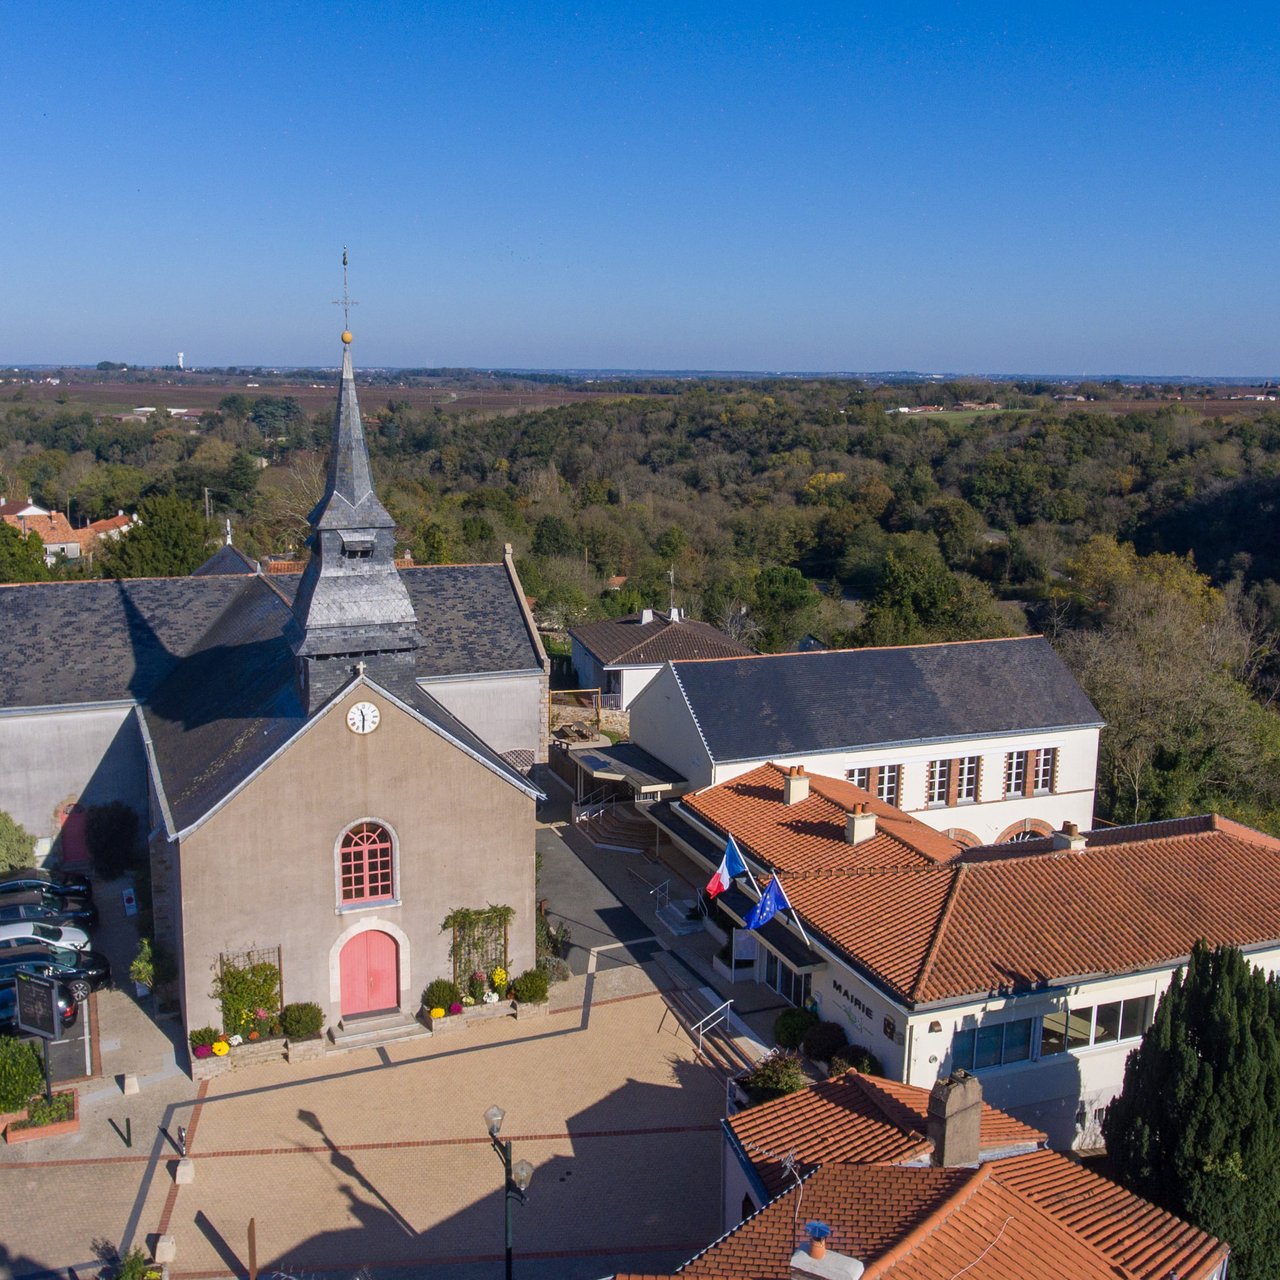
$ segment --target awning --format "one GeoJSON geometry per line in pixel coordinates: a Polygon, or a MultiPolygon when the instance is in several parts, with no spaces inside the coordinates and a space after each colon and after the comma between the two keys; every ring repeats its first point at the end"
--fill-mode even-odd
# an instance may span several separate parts
{"type": "Polygon", "coordinates": [[[580,769],[597,781],[626,782],[639,796],[668,794],[687,789],[687,779],[632,742],[623,742],[610,746],[588,746],[570,747],[568,753],[580,769]]]}
{"type": "MultiPolygon", "coordinates": [[[[794,934],[776,917],[752,932],[761,945],[775,954],[796,972],[814,972],[825,966],[825,960],[794,934]]],[[[732,887],[717,896],[713,901],[742,926],[757,903],[739,888],[732,887]]]]}

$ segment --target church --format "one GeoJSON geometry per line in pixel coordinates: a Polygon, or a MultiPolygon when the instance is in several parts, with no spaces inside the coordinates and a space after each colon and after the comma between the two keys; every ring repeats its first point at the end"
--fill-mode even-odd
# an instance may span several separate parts
{"type": "Polygon", "coordinates": [[[394,521],[375,494],[351,361],[351,334],[344,331],[342,372],[326,489],[311,515],[311,556],[300,574],[269,574],[228,543],[188,578],[48,583],[0,587],[0,805],[51,849],[71,817],[92,805],[121,799],[143,814],[151,861],[156,939],[177,957],[183,1017],[188,1028],[220,1023],[213,982],[223,960],[263,952],[279,957],[284,1001],[319,1003],[329,1022],[397,1010],[412,1016],[424,985],[454,971],[444,919],[456,909],[508,906],[507,965],[514,974],[535,963],[535,803],[542,797],[529,772],[547,753],[548,665],[509,552],[497,565],[397,567],[394,521]]]}

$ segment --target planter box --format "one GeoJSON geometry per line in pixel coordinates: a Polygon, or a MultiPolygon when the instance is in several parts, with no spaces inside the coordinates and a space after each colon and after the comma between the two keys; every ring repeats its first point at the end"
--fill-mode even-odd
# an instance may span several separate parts
{"type": "Polygon", "coordinates": [[[75,1090],[69,1090],[72,1099],[73,1113],[69,1119],[42,1126],[26,1128],[15,1128],[11,1125],[6,1125],[5,1133],[6,1141],[11,1144],[74,1133],[79,1131],[80,1125],[78,1106],[78,1095],[75,1090]]]}
{"type": "Polygon", "coordinates": [[[231,1049],[228,1054],[221,1057],[213,1055],[207,1058],[191,1058],[191,1076],[197,1081],[214,1077],[226,1071],[270,1061],[278,1061],[285,1057],[285,1041],[276,1038],[257,1042],[244,1043],[231,1049]]]}
{"type": "Polygon", "coordinates": [[[0,1135],[4,1132],[8,1124],[11,1122],[21,1121],[26,1119],[28,1113],[26,1107],[12,1112],[0,1113],[0,1135]]]}
{"type": "Polygon", "coordinates": [[[285,1055],[289,1063],[320,1060],[326,1053],[325,1041],[322,1035],[295,1041],[286,1041],[285,1050],[285,1055]]]}
{"type": "Polygon", "coordinates": [[[703,922],[705,931],[716,940],[719,945],[723,946],[728,944],[729,938],[728,931],[722,928],[717,924],[708,916],[704,918],[703,922]]]}
{"type": "Polygon", "coordinates": [[[536,1017],[546,1017],[549,1011],[549,1001],[543,1001],[538,1003],[516,1003],[515,1008],[515,1015],[518,1020],[536,1017]]]}
{"type": "Polygon", "coordinates": [[[755,964],[753,960],[730,967],[718,955],[713,958],[713,970],[730,984],[753,979],[755,964]]]}
{"type": "Polygon", "coordinates": [[[480,1004],[464,1008],[460,1014],[447,1015],[443,1018],[431,1020],[428,1010],[423,1010],[421,1019],[429,1028],[433,1035],[453,1033],[459,1031],[469,1023],[483,1021],[494,1018],[512,1016],[512,1006],[510,1001],[500,1001],[494,1004],[480,1004]]]}

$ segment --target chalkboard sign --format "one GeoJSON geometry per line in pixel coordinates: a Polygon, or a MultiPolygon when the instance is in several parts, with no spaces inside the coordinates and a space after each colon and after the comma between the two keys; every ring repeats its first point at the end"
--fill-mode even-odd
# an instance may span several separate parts
{"type": "Polygon", "coordinates": [[[39,1036],[46,1040],[57,1040],[60,1036],[60,1020],[57,1007],[57,981],[21,972],[16,973],[17,1018],[18,1026],[24,1032],[39,1036]]]}

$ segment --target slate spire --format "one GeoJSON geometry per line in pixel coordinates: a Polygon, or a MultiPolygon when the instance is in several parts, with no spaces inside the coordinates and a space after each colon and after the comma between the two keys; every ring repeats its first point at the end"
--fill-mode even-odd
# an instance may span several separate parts
{"type": "Polygon", "coordinates": [[[325,493],[311,513],[311,554],[292,606],[296,623],[294,650],[299,662],[299,685],[306,708],[311,712],[351,679],[357,663],[364,662],[375,670],[388,662],[412,671],[413,653],[422,643],[410,597],[395,565],[395,523],[374,492],[366,439],[359,408],[350,354],[351,334],[343,331],[343,365],[325,493]]]}

